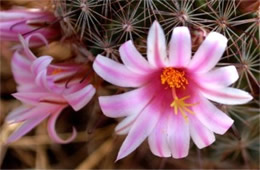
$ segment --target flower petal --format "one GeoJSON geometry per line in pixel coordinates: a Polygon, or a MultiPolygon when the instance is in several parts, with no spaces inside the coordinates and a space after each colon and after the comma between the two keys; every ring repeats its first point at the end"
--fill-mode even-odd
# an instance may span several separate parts
{"type": "Polygon", "coordinates": [[[73,126],[73,131],[71,136],[67,139],[65,140],[60,138],[57,133],[55,129],[56,119],[57,121],[57,119],[64,107],[61,107],[60,109],[53,114],[51,116],[48,121],[48,132],[51,138],[56,142],[62,144],[66,144],[70,142],[75,139],[75,138],[77,134],[77,132],[75,128],[73,126]]]}
{"type": "Polygon", "coordinates": [[[198,148],[200,149],[210,145],[215,141],[215,137],[214,133],[207,128],[198,120],[197,120],[196,116],[190,115],[192,116],[189,116],[190,127],[190,131],[191,137],[198,148]]]}
{"type": "Polygon", "coordinates": [[[145,139],[146,137],[150,135],[157,123],[159,119],[161,110],[162,99],[160,96],[160,99],[156,99],[151,102],[142,112],[138,117],[132,126],[127,137],[126,138],[121,147],[117,157],[117,160],[121,159],[125,157],[135,150],[145,139]]]}
{"type": "Polygon", "coordinates": [[[138,87],[142,85],[147,82],[148,78],[147,80],[148,77],[141,74],[138,74],[133,72],[128,69],[123,65],[116,62],[112,60],[107,58],[100,55],[98,55],[95,60],[93,66],[94,69],[97,74],[107,81],[115,85],[123,87],[138,87]]]}
{"type": "Polygon", "coordinates": [[[131,114],[138,113],[140,113],[152,98],[154,96],[156,89],[155,90],[152,84],[149,84],[145,86],[122,94],[110,96],[105,96],[99,97],[99,100],[100,106],[104,114],[109,117],[115,117],[113,118],[127,116],[131,114]],[[134,105],[134,110],[133,108],[134,105]]]}
{"type": "Polygon", "coordinates": [[[16,116],[13,120],[14,123],[19,122],[25,121],[29,119],[33,119],[44,114],[50,114],[56,111],[60,106],[58,105],[46,103],[41,103],[36,106],[31,108],[31,109],[26,111],[26,112],[21,113],[21,114],[16,116]]]}
{"type": "Polygon", "coordinates": [[[211,86],[222,87],[229,86],[235,82],[239,77],[238,73],[235,67],[236,66],[227,66],[225,67],[217,68],[209,72],[202,75],[198,75],[199,82],[197,83],[201,83],[205,85],[203,86],[211,86]]]}
{"type": "Polygon", "coordinates": [[[133,43],[130,39],[129,41],[125,42],[119,49],[120,56],[123,62],[127,68],[134,72],[141,73],[150,73],[152,70],[151,66],[149,64],[142,55],[138,52],[133,43]]]}
{"type": "Polygon", "coordinates": [[[169,49],[169,54],[170,66],[177,67],[186,67],[190,61],[191,57],[191,36],[188,28],[186,27],[177,27],[175,28],[174,28],[170,42],[169,49]]]}
{"type": "Polygon", "coordinates": [[[20,127],[8,138],[7,143],[10,143],[15,141],[19,139],[27,133],[41,122],[50,115],[48,114],[41,114],[43,115],[39,115],[39,116],[32,119],[30,119],[24,122],[21,127],[20,127]]]}
{"type": "Polygon", "coordinates": [[[15,123],[16,122],[16,118],[27,113],[28,111],[32,109],[32,107],[24,105],[22,105],[17,108],[11,111],[11,113],[9,113],[5,120],[7,122],[11,124],[11,123],[15,123]]]}
{"type": "Polygon", "coordinates": [[[161,157],[170,157],[171,155],[171,151],[169,147],[168,140],[168,131],[167,133],[168,127],[168,116],[166,112],[164,113],[162,113],[161,117],[156,126],[148,138],[148,142],[151,150],[154,155],[161,157]]]}
{"type": "Polygon", "coordinates": [[[48,41],[46,39],[42,34],[38,33],[33,33],[35,34],[31,34],[24,39],[23,36],[19,35],[19,39],[22,45],[27,58],[31,60],[33,60],[37,59],[37,58],[30,49],[29,47],[30,45],[30,39],[33,38],[38,38],[43,41],[44,44],[47,45],[48,45],[48,41]]]}
{"type": "Polygon", "coordinates": [[[27,59],[17,51],[13,55],[11,63],[12,71],[13,74],[16,82],[20,85],[23,84],[32,84],[34,81],[34,77],[30,71],[31,61],[27,59]]]}
{"type": "Polygon", "coordinates": [[[46,90],[46,91],[50,90],[50,84],[48,84],[47,75],[47,70],[45,69],[46,70],[41,70],[37,75],[35,78],[35,82],[37,86],[38,84],[39,88],[42,88],[46,90]]]}
{"type": "Polygon", "coordinates": [[[148,34],[147,45],[147,57],[150,64],[155,67],[164,67],[166,62],[168,62],[168,60],[167,56],[165,35],[160,25],[157,21],[154,21],[150,29],[148,34]]]}
{"type": "Polygon", "coordinates": [[[62,97],[53,93],[43,92],[19,92],[17,93],[13,93],[12,96],[13,96],[17,99],[24,103],[34,105],[38,104],[40,102],[51,102],[62,103],[66,102],[62,97]]]}
{"type": "Polygon", "coordinates": [[[65,95],[64,97],[72,107],[75,111],[77,111],[79,110],[83,107],[91,100],[94,95],[96,91],[94,87],[91,85],[87,85],[87,86],[75,92],[68,95],[65,95]]]}
{"type": "Polygon", "coordinates": [[[195,115],[200,122],[210,130],[218,134],[224,134],[232,125],[234,121],[232,119],[219,109],[213,104],[203,97],[200,97],[199,102],[199,104],[194,106],[193,109],[195,115]]]}
{"type": "Polygon", "coordinates": [[[53,58],[50,56],[42,56],[33,61],[32,65],[31,66],[31,72],[35,74],[36,75],[41,71],[45,69],[47,69],[48,65],[52,62],[53,58]]]}
{"type": "Polygon", "coordinates": [[[224,52],[227,45],[227,38],[220,34],[221,33],[213,32],[212,32],[208,34],[208,35],[193,57],[188,67],[192,72],[195,72],[204,73],[212,69],[217,63],[220,59],[224,52]]]}
{"type": "Polygon", "coordinates": [[[253,98],[250,94],[242,90],[234,88],[229,87],[223,88],[217,88],[211,87],[207,86],[209,87],[201,87],[200,90],[203,95],[204,96],[209,99],[216,102],[223,104],[232,105],[240,104],[244,104],[252,100],[253,98]]]}
{"type": "Polygon", "coordinates": [[[179,113],[176,115],[174,114],[172,109],[169,110],[168,134],[169,146],[171,150],[172,156],[172,157],[176,159],[183,158],[187,156],[189,151],[190,137],[189,127],[189,123],[185,122],[185,121],[181,114],[179,113]]]}
{"type": "Polygon", "coordinates": [[[122,135],[127,134],[130,130],[137,117],[139,116],[139,113],[136,113],[132,114],[123,119],[116,127],[115,130],[117,134],[122,135]]]}

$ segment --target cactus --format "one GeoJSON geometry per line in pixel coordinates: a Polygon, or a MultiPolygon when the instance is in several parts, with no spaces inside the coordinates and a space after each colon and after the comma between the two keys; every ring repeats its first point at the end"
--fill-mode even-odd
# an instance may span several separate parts
{"type": "MultiPolygon", "coordinates": [[[[244,106],[231,106],[219,105],[217,106],[230,115],[235,121],[233,127],[224,136],[220,136],[212,146],[199,151],[193,146],[188,157],[181,160],[175,160],[171,158],[164,159],[153,156],[145,143],[136,152],[124,160],[114,163],[122,138],[118,137],[112,143],[114,120],[103,117],[96,99],[78,113],[71,115],[66,114],[73,111],[69,109],[64,110],[65,116],[60,121],[61,127],[57,128],[64,131],[71,126],[66,124],[75,124],[79,132],[79,137],[69,145],[64,146],[52,145],[42,130],[45,126],[38,126],[34,136],[27,136],[19,142],[9,145],[8,152],[4,153],[2,149],[4,161],[0,163],[1,168],[44,168],[121,168],[179,168],[222,168],[229,169],[234,168],[259,169],[259,142],[260,138],[259,121],[259,77],[260,58],[259,27],[260,18],[259,7],[259,1],[250,0],[121,0],[50,0],[48,4],[53,7],[52,11],[58,19],[55,23],[60,23],[62,35],[59,41],[68,45],[72,60],[79,60],[90,67],[98,53],[117,61],[121,62],[119,55],[119,47],[128,40],[132,40],[139,51],[146,57],[146,41],[149,28],[155,19],[161,24],[165,32],[167,41],[169,41],[173,28],[177,26],[186,26],[191,30],[193,52],[195,52],[208,33],[212,31],[220,32],[228,38],[228,47],[218,66],[234,64],[239,72],[239,80],[232,86],[249,91],[255,99],[244,106]],[[7,163],[15,158],[21,164],[11,165],[7,163]],[[249,9],[247,2],[251,2],[249,9]],[[39,141],[39,144],[35,144],[35,140],[39,141]],[[35,160],[35,164],[30,162],[35,160]]],[[[86,75],[95,75],[92,81],[97,89],[97,96],[106,94],[115,94],[129,90],[125,88],[119,88],[107,83],[90,71],[86,75]]],[[[11,8],[11,5],[29,5],[21,3],[21,1],[1,2],[3,9],[11,8]]],[[[1,89],[1,103],[11,101],[10,95],[1,89]]],[[[3,123],[1,134],[9,133],[10,129],[3,123]]],[[[44,54],[43,48],[39,48],[34,51],[44,54]]],[[[55,45],[49,47],[55,51],[55,45]]],[[[64,60],[71,60],[69,56],[64,60]]],[[[2,81],[4,87],[6,82],[2,81]]],[[[1,147],[5,149],[0,141],[1,147]]],[[[1,57],[7,54],[2,53],[1,57]]]]}

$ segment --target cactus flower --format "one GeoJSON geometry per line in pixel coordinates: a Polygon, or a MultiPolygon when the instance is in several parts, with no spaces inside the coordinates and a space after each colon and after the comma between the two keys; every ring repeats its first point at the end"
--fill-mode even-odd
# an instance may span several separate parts
{"type": "Polygon", "coordinates": [[[99,97],[99,102],[102,110],[105,115],[112,118],[125,117],[116,127],[117,134],[127,134],[118,154],[117,160],[121,159],[133,152],[147,137],[152,154],[162,157],[184,158],[188,155],[191,138],[195,144],[200,149],[210,145],[215,141],[215,137],[214,133],[223,135],[230,128],[233,123],[232,119],[214,105],[211,101],[227,105],[242,104],[249,102],[252,98],[250,94],[244,91],[229,86],[238,79],[238,74],[235,66],[215,67],[223,54],[227,45],[227,38],[216,32],[209,33],[192,58],[191,47],[191,36],[188,27],[176,27],[173,31],[168,50],[166,44],[165,35],[159,23],[155,21],[150,28],[147,41],[147,61],[137,50],[132,41],[127,41],[120,47],[119,51],[123,64],[114,61],[108,58],[98,55],[94,62],[93,67],[97,74],[112,84],[123,87],[130,87],[134,89],[122,94],[110,96],[103,96],[99,97]]]}
{"type": "Polygon", "coordinates": [[[48,125],[48,131],[50,136],[55,142],[62,143],[67,143],[74,139],[76,135],[76,131],[74,127],[71,137],[66,140],[60,139],[55,130],[55,123],[62,110],[68,106],[70,106],[76,111],[77,111],[87,104],[91,99],[95,93],[95,88],[89,83],[90,79],[84,78],[86,70],[85,66],[82,64],[72,64],[68,63],[58,64],[51,64],[52,58],[51,56],[41,56],[37,58],[30,50],[28,47],[31,38],[37,38],[46,41],[42,35],[38,34],[32,34],[25,39],[21,38],[24,49],[19,49],[14,53],[11,64],[14,77],[18,85],[17,90],[19,92],[12,94],[15,98],[21,101],[23,105],[13,111],[7,116],[6,121],[12,123],[23,122],[21,126],[9,137],[7,143],[12,142],[20,138],[49,116],[48,125]]]}
{"type": "MultiPolygon", "coordinates": [[[[26,37],[33,33],[40,33],[49,40],[51,39],[52,40],[56,38],[60,35],[60,33],[59,29],[52,27],[54,25],[50,25],[55,22],[56,18],[51,12],[43,11],[42,11],[38,9],[11,9],[13,10],[0,11],[0,37],[1,41],[12,41],[19,42],[18,34],[22,34],[26,37]]],[[[42,45],[42,41],[36,38],[32,38],[30,45],[33,46],[42,45]]]]}

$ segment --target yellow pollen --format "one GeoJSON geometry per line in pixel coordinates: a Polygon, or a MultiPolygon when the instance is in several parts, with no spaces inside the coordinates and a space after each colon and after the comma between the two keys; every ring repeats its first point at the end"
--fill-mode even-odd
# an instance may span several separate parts
{"type": "Polygon", "coordinates": [[[195,114],[194,113],[191,109],[187,108],[190,107],[198,104],[199,103],[195,103],[189,104],[184,101],[189,98],[190,98],[190,96],[186,96],[181,98],[178,98],[177,94],[176,96],[176,92],[175,89],[172,89],[172,95],[174,100],[173,101],[170,105],[172,108],[173,106],[174,112],[177,116],[178,112],[180,112],[185,120],[186,124],[188,122],[188,118],[187,113],[191,114],[195,114]]]}
{"type": "Polygon", "coordinates": [[[160,76],[161,78],[161,82],[162,84],[166,84],[166,83],[172,88],[181,88],[185,89],[187,87],[185,87],[188,83],[188,81],[185,76],[185,72],[184,71],[180,71],[171,67],[166,67],[168,68],[164,68],[164,69],[160,76]]]}
{"type": "Polygon", "coordinates": [[[58,68],[56,69],[54,69],[51,74],[51,75],[55,75],[62,72],[62,69],[58,68]]]}

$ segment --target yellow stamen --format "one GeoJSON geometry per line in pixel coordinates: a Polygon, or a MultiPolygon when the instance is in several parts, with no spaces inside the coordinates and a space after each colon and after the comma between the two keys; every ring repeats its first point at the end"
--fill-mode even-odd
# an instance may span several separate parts
{"type": "Polygon", "coordinates": [[[51,74],[51,75],[55,75],[62,72],[62,69],[58,68],[56,69],[54,69],[51,74]]]}
{"type": "Polygon", "coordinates": [[[185,76],[185,72],[184,71],[180,71],[171,67],[166,67],[168,68],[165,68],[161,74],[161,83],[163,84],[167,83],[171,88],[181,88],[185,89],[187,87],[185,87],[188,83],[188,81],[185,76]]]}
{"type": "Polygon", "coordinates": [[[189,104],[184,101],[189,98],[191,97],[189,96],[187,96],[180,98],[177,97],[175,89],[173,87],[172,92],[172,94],[174,99],[172,103],[169,105],[174,108],[174,112],[177,116],[178,112],[180,112],[185,120],[185,122],[188,122],[188,117],[186,113],[194,114],[194,113],[191,109],[187,108],[198,104],[198,103],[189,104]]]}
{"type": "Polygon", "coordinates": [[[185,75],[185,71],[181,71],[181,70],[170,67],[167,67],[166,69],[165,67],[160,76],[162,85],[167,84],[172,90],[173,102],[169,105],[174,108],[174,112],[177,116],[178,112],[182,115],[185,120],[185,122],[188,122],[188,118],[187,114],[194,114],[194,113],[189,107],[196,105],[197,103],[190,104],[185,102],[186,99],[190,98],[190,96],[185,96],[179,99],[176,93],[176,90],[181,88],[185,90],[186,89],[186,85],[190,84],[189,83],[185,75]]]}

